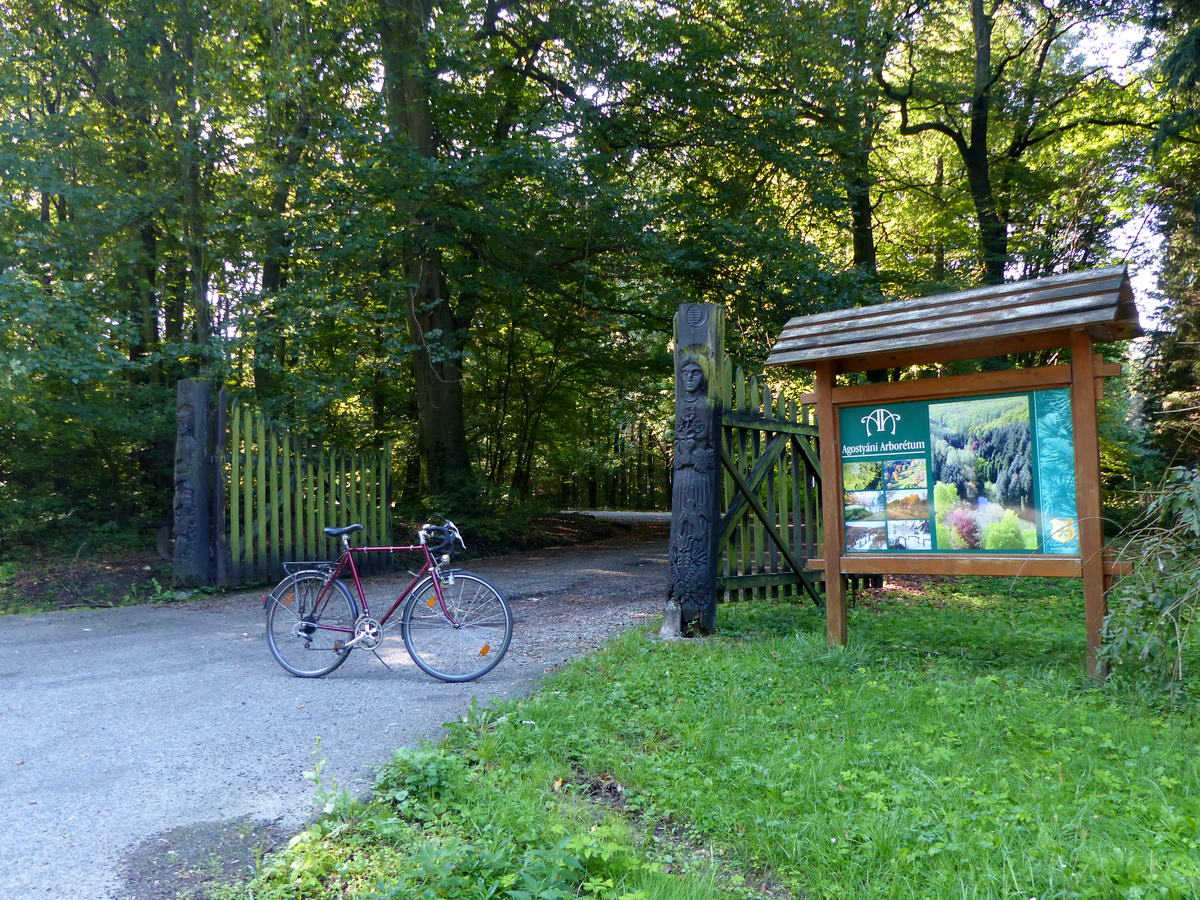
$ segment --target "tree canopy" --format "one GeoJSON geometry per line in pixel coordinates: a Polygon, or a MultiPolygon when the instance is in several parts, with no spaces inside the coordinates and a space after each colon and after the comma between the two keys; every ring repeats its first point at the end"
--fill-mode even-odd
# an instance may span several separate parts
{"type": "Polygon", "coordinates": [[[623,426],[667,422],[670,318],[681,300],[726,304],[733,352],[754,365],[789,316],[894,297],[1100,265],[1121,259],[1112,237],[1119,226],[1150,214],[1167,243],[1162,324],[1150,368],[1157,413],[1196,405],[1197,68],[1195,4],[1146,5],[1034,0],[796,2],[792,0],[527,0],[273,0],[259,4],[173,0],[0,0],[0,531],[27,534],[83,523],[164,521],[170,505],[173,384],[181,377],[206,376],[246,394],[278,421],[347,446],[398,443],[404,496],[526,498],[593,465],[623,426]],[[1097,36],[1137,33],[1146,64],[1100,48],[1097,36]]]}

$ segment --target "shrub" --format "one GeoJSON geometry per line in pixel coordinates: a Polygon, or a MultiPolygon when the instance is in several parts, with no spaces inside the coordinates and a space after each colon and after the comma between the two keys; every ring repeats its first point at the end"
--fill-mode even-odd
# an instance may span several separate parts
{"type": "Polygon", "coordinates": [[[980,532],[978,523],[975,518],[973,512],[970,508],[960,506],[952,510],[949,517],[949,525],[952,532],[956,534],[965,549],[980,549],[980,532]]]}
{"type": "Polygon", "coordinates": [[[1123,556],[1134,564],[1133,573],[1119,581],[1109,596],[1110,613],[1104,624],[1102,656],[1120,670],[1138,673],[1167,688],[1175,696],[1184,683],[1184,663],[1192,628],[1200,613],[1200,469],[1170,468],[1162,484],[1130,531],[1123,556]]]}
{"type": "Polygon", "coordinates": [[[1025,550],[1025,542],[1019,519],[1014,511],[1006,509],[1001,518],[997,521],[986,526],[983,533],[983,544],[985,549],[992,550],[1025,550]]]}
{"type": "Polygon", "coordinates": [[[940,550],[952,549],[953,547],[949,526],[938,523],[936,527],[937,545],[940,550]]]}
{"type": "Polygon", "coordinates": [[[392,804],[402,814],[413,819],[425,819],[442,812],[459,796],[466,773],[466,767],[461,757],[432,748],[401,749],[377,772],[376,793],[378,797],[392,804]]]}
{"type": "Polygon", "coordinates": [[[950,510],[959,500],[958,490],[954,484],[939,481],[934,484],[934,506],[939,510],[950,510]]]}

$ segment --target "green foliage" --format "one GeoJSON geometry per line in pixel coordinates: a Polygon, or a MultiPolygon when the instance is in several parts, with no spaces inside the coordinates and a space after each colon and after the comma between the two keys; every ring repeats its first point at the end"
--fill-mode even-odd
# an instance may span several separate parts
{"type": "Polygon", "coordinates": [[[460,758],[428,748],[417,750],[399,750],[391,761],[379,770],[376,781],[376,795],[391,804],[404,816],[411,819],[430,818],[446,811],[465,775],[465,766],[460,758]]]}
{"type": "Polygon", "coordinates": [[[869,490],[879,490],[883,488],[883,471],[879,462],[853,462],[843,464],[843,484],[846,490],[854,491],[869,490]]]}
{"type": "MultiPolygon", "coordinates": [[[[577,808],[544,804],[537,789],[470,768],[464,755],[440,747],[402,751],[381,769],[373,799],[365,804],[340,794],[325,804],[326,816],[292,840],[288,849],[262,867],[254,882],[242,888],[227,888],[217,896],[262,898],[333,897],[347,891],[374,898],[454,898],[458,900],[564,900],[581,897],[597,900],[649,900],[650,895],[638,887],[666,881],[636,848],[628,828],[618,821],[596,822],[577,808]]],[[[682,881],[696,891],[692,896],[710,896],[699,878],[682,881]]]]}
{"type": "Polygon", "coordinates": [[[955,484],[938,481],[934,483],[934,500],[935,508],[940,510],[952,508],[958,501],[958,490],[955,484]]]}
{"type": "Polygon", "coordinates": [[[1192,632],[1200,613],[1200,470],[1177,467],[1170,469],[1159,491],[1148,501],[1144,516],[1129,529],[1128,541],[1122,556],[1133,563],[1133,573],[1119,581],[1109,596],[1110,613],[1105,622],[1103,654],[1116,670],[1165,688],[1175,697],[1187,691],[1189,682],[1184,664],[1196,654],[1192,632]]]}
{"type": "Polygon", "coordinates": [[[159,604],[188,599],[200,592],[194,591],[178,591],[161,584],[157,578],[152,578],[144,584],[134,585],[120,600],[118,605],[159,604]]]}
{"type": "MultiPolygon", "coordinates": [[[[1081,27],[1118,28],[1129,12],[1113,4],[1050,6],[1021,1],[997,6],[986,60],[962,4],[683,1],[675,4],[529,2],[504,6],[455,0],[432,7],[403,53],[425,95],[400,105],[379,5],[353,0],[294,5],[107,0],[64,8],[39,0],[12,0],[0,12],[0,237],[0,540],[46,544],[116,520],[136,540],[170,518],[174,384],[201,375],[248,393],[271,418],[336,446],[398,446],[397,495],[410,510],[432,491],[434,508],[473,508],[480,525],[536,496],[590,500],[588,487],[613,475],[618,435],[651,434],[661,463],[670,445],[670,319],[681,300],[724,303],[733,355],[756,361],[791,316],[974,282],[991,258],[981,217],[1006,238],[1005,274],[1035,276],[1093,264],[1107,257],[1113,227],[1145,212],[1148,181],[1160,181],[1172,239],[1169,284],[1190,311],[1188,222],[1197,176],[1194,152],[1147,161],[1144,124],[1169,113],[1144,80],[1082,59],[1073,42],[1081,27]],[[968,106],[987,97],[983,135],[962,152],[968,106]],[[466,458],[448,460],[437,438],[461,435],[466,458]],[[996,69],[986,92],[973,87],[985,62],[996,69]],[[989,166],[986,190],[971,161],[989,166]]],[[[1158,342],[1156,393],[1181,419],[1189,414],[1192,312],[1164,319],[1175,339],[1158,342]]],[[[1174,91],[1194,90],[1172,62],[1174,91]]]]}
{"type": "Polygon", "coordinates": [[[985,525],[983,531],[983,544],[985,550],[1021,550],[1026,549],[1026,543],[1020,521],[1013,510],[1005,510],[1000,520],[985,525]]]}

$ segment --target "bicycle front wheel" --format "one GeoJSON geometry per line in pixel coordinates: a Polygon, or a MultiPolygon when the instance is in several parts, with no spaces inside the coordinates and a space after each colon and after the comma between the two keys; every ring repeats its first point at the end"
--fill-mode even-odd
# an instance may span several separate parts
{"type": "Polygon", "coordinates": [[[281,581],[268,597],[266,632],[268,646],[273,657],[285,670],[298,677],[318,677],[332,672],[346,660],[350,652],[345,646],[354,636],[357,606],[348,588],[338,580],[326,585],[326,576],[319,572],[299,572],[281,581]]]}
{"type": "Polygon", "coordinates": [[[401,630],[407,651],[416,664],[429,675],[447,682],[464,682],[476,679],[491,671],[502,659],[510,644],[513,628],[512,614],[508,604],[495,588],[479,577],[470,573],[454,572],[441,583],[446,611],[438,602],[432,579],[427,578],[418,586],[403,612],[401,630]]]}

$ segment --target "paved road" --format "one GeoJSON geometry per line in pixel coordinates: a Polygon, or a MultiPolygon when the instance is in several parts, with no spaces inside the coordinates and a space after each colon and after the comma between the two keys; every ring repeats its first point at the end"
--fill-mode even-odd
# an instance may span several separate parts
{"type": "MultiPolygon", "coordinates": [[[[303,773],[312,768],[318,740],[326,777],[358,792],[367,789],[374,769],[394,748],[437,736],[441,723],[461,715],[472,701],[526,694],[545,671],[587,650],[627,624],[654,619],[665,589],[665,545],[659,541],[613,542],[482,561],[471,566],[512,597],[517,629],[509,655],[495,671],[473,685],[436,683],[409,663],[397,636],[390,669],[360,650],[330,677],[312,680],[291,678],[270,658],[263,639],[261,592],[180,605],[0,617],[0,898],[109,898],[135,900],[175,896],[165,860],[199,841],[227,841],[234,832],[289,834],[314,816],[313,790],[303,773]]],[[[372,581],[370,596],[382,595],[394,581],[372,581]]]]}
{"type": "Polygon", "coordinates": [[[608,521],[633,525],[638,524],[647,524],[669,526],[672,514],[668,511],[632,511],[610,510],[563,510],[564,513],[585,515],[608,521]]]}

